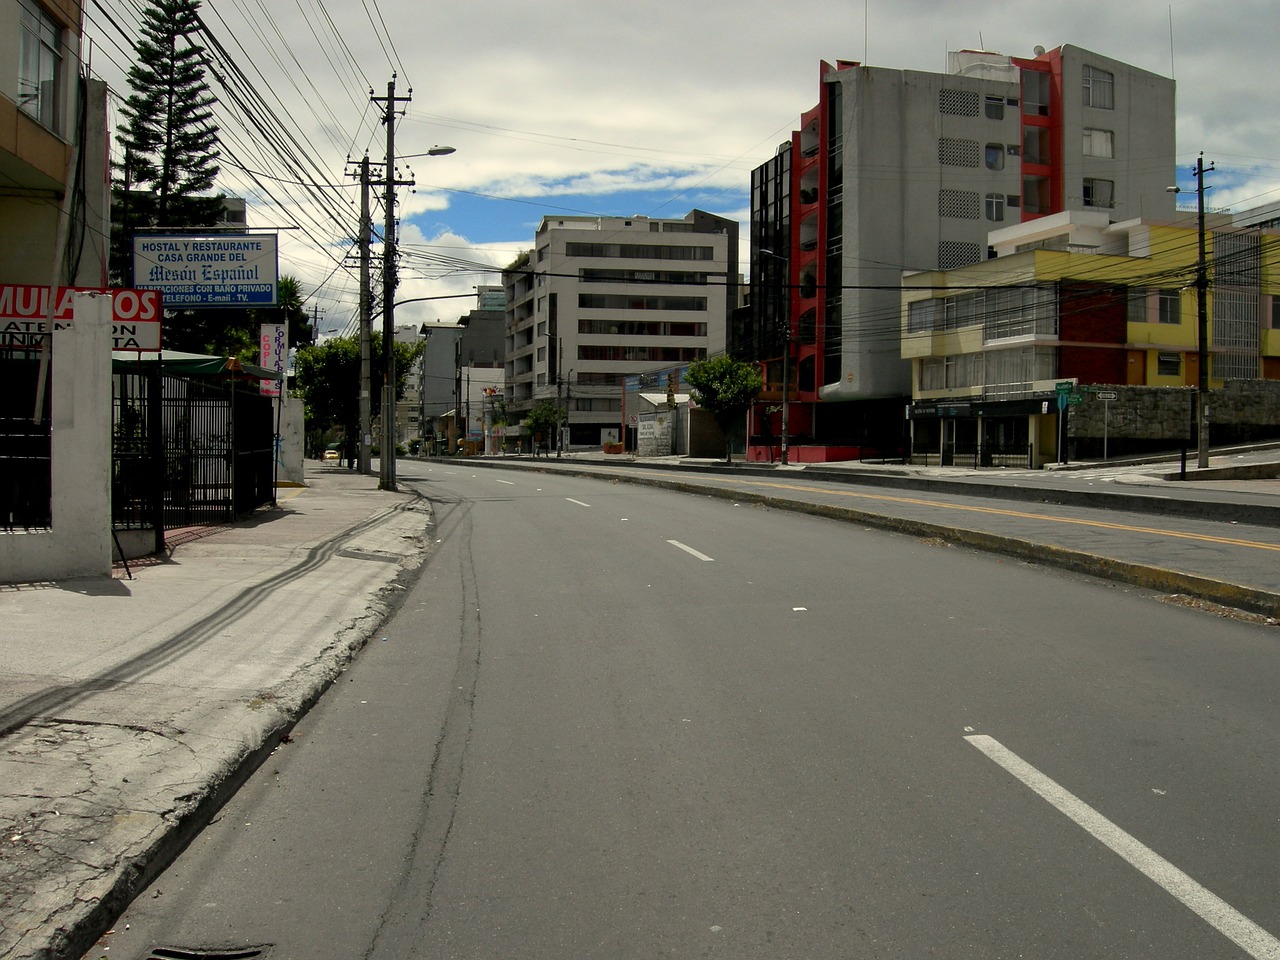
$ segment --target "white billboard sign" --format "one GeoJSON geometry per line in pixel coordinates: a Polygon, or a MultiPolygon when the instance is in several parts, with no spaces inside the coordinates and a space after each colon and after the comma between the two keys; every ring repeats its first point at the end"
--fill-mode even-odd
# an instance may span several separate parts
{"type": "Polygon", "coordinates": [[[273,234],[221,234],[216,235],[139,235],[133,238],[134,283],[136,287],[162,291],[166,308],[255,307],[275,306],[277,302],[278,252],[277,237],[273,234]]]}

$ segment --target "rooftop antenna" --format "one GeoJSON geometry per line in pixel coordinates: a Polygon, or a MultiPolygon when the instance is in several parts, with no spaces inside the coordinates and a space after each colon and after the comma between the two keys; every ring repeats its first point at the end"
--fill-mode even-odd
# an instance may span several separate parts
{"type": "Polygon", "coordinates": [[[1172,11],[1171,4],[1168,9],[1170,44],[1170,78],[1176,80],[1176,75],[1174,55],[1174,33],[1172,11]]]}

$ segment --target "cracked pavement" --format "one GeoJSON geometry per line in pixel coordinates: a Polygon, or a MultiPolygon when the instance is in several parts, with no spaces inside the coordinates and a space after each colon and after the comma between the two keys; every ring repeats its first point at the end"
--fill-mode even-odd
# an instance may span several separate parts
{"type": "Polygon", "coordinates": [[[343,669],[394,606],[398,579],[410,575],[426,555],[427,506],[410,495],[377,490],[375,479],[308,462],[308,488],[281,491],[278,506],[179,547],[160,562],[135,566],[134,579],[89,579],[53,583],[0,585],[3,669],[0,673],[0,958],[80,958],[112,919],[174,856],[343,669]]]}

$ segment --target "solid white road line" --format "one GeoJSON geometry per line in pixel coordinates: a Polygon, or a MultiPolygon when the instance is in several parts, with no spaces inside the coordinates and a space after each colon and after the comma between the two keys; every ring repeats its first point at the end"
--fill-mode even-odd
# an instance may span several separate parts
{"type": "Polygon", "coordinates": [[[682,550],[703,561],[714,562],[714,558],[706,555],[676,540],[667,540],[668,543],[682,550]]]}
{"type": "Polygon", "coordinates": [[[516,485],[515,482],[499,479],[497,479],[496,482],[501,484],[512,485],[516,485]]]}
{"type": "Polygon", "coordinates": [[[591,505],[575,499],[571,498],[564,498],[569,502],[573,503],[580,506],[590,508],[591,505]]]}
{"type": "Polygon", "coordinates": [[[1113,851],[1257,960],[1280,960],[1280,941],[1170,863],[989,736],[972,735],[964,738],[975,747],[1099,841],[1113,851]]]}

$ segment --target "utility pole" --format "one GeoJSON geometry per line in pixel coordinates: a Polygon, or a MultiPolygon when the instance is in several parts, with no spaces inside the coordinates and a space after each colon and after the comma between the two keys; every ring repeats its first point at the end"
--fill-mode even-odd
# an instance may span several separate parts
{"type": "Polygon", "coordinates": [[[1207,298],[1209,283],[1206,254],[1205,193],[1204,174],[1216,168],[1212,162],[1206,169],[1202,152],[1197,159],[1194,171],[1197,179],[1198,255],[1196,277],[1197,309],[1198,354],[1197,416],[1198,422],[1198,467],[1203,470],[1209,466],[1209,365],[1210,361],[1207,298]]]}
{"type": "Polygon", "coordinates": [[[372,228],[370,210],[370,161],[366,153],[361,162],[360,169],[361,196],[360,201],[360,364],[359,409],[358,472],[363,475],[371,474],[371,339],[372,305],[370,252],[372,228]]]}
{"type": "Polygon", "coordinates": [[[385,98],[370,96],[371,102],[384,104],[383,122],[386,127],[386,149],[384,191],[382,342],[382,363],[384,375],[379,483],[379,489],[396,491],[396,428],[395,393],[396,389],[394,341],[394,293],[396,285],[396,240],[395,191],[398,186],[413,186],[413,180],[398,180],[395,173],[395,123],[397,103],[409,102],[413,97],[397,97],[395,93],[395,74],[392,75],[385,98]]]}
{"type": "Polygon", "coordinates": [[[558,459],[562,456],[563,423],[564,415],[562,404],[562,397],[563,379],[562,374],[563,352],[562,340],[557,336],[556,340],[558,354],[556,374],[557,394],[556,414],[557,418],[556,427],[557,432],[556,439],[556,455],[558,459]]]}

